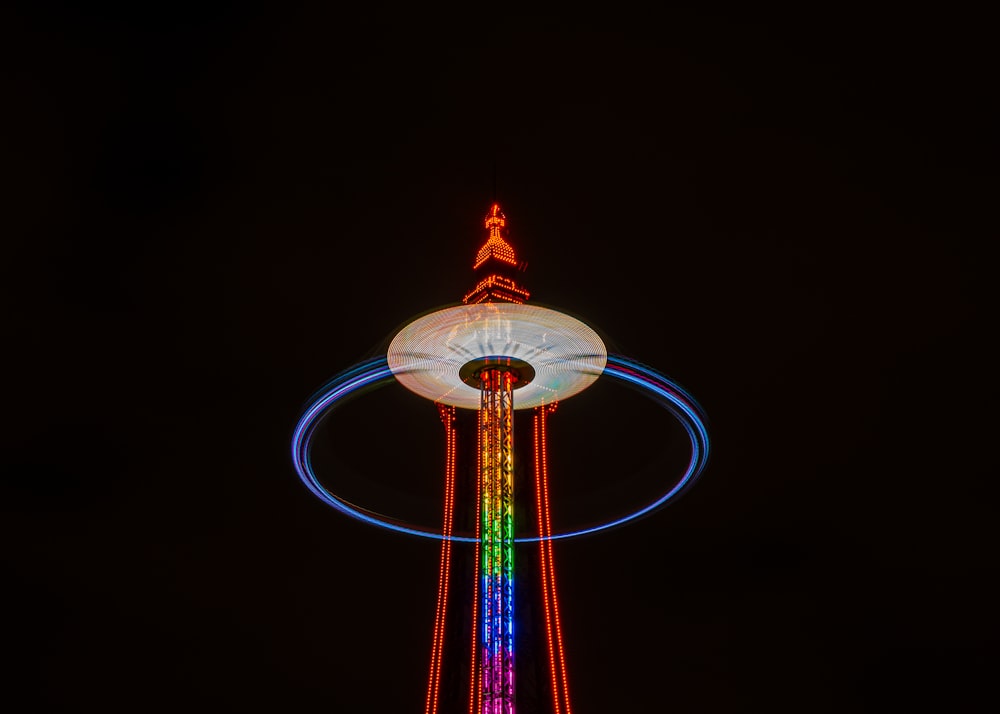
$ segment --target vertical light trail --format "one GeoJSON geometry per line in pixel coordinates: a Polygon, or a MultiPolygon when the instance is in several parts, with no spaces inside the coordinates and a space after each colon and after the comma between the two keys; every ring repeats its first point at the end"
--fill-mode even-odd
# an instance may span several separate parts
{"type": "MultiPolygon", "coordinates": [[[[559,690],[552,627],[551,605],[549,596],[548,573],[546,562],[546,540],[539,540],[539,550],[546,637],[550,668],[550,679],[553,697],[553,714],[561,714],[559,690]]],[[[543,539],[546,535],[543,513],[544,509],[541,484],[542,472],[540,423],[544,417],[545,406],[535,409],[533,421],[534,467],[535,477],[536,507],[538,534],[543,539]]]]}
{"type": "MultiPolygon", "coordinates": [[[[554,570],[553,544],[551,539],[544,541],[547,550],[548,578],[553,603],[557,648],[561,683],[565,709],[565,714],[571,714],[568,685],[559,606],[556,582],[554,570]]],[[[542,453],[541,457],[542,465],[542,486],[545,520],[545,533],[547,538],[552,535],[550,506],[548,492],[547,431],[547,420],[545,414],[556,409],[555,403],[543,411],[541,421],[542,453]]]]}
{"type": "Polygon", "coordinates": [[[439,415],[445,426],[446,438],[445,491],[444,505],[443,534],[440,561],[438,592],[428,689],[425,704],[425,714],[437,714],[445,633],[448,595],[450,579],[451,539],[454,519],[454,492],[456,469],[455,465],[456,447],[455,408],[438,404],[439,415]]]}
{"type": "Polygon", "coordinates": [[[570,703],[554,567],[553,546],[550,537],[552,533],[548,491],[547,432],[547,414],[555,410],[556,404],[535,408],[534,426],[536,489],[539,535],[544,539],[539,541],[546,634],[550,661],[550,674],[553,694],[554,714],[571,714],[570,703]]]}
{"type": "Polygon", "coordinates": [[[513,551],[514,539],[513,516],[513,374],[508,370],[491,369],[481,373],[481,422],[480,441],[482,497],[482,594],[483,634],[481,664],[482,670],[482,714],[514,714],[513,551]]]}
{"type": "MultiPolygon", "coordinates": [[[[482,495],[484,492],[480,475],[482,468],[482,450],[480,447],[477,451],[476,482],[476,509],[474,567],[472,610],[470,683],[469,706],[469,714],[474,714],[481,711],[481,701],[482,692],[477,664],[482,659],[479,655],[479,635],[477,619],[477,614],[480,608],[479,593],[481,534],[482,495]]],[[[477,433],[481,439],[483,424],[483,410],[478,411],[477,433]]]]}

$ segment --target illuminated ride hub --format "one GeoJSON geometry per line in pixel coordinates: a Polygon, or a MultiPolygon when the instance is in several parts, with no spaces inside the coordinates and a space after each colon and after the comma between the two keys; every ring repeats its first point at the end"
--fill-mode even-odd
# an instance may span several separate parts
{"type": "Polygon", "coordinates": [[[550,706],[532,700],[532,709],[544,708],[552,714],[571,714],[551,542],[616,526],[657,510],[691,484],[705,467],[709,442],[698,405],[680,387],[648,367],[618,355],[609,355],[598,333],[580,321],[555,310],[524,304],[530,294],[517,280],[524,269],[504,235],[506,220],[495,203],[486,218],[487,238],[474,260],[477,283],[459,305],[429,313],[410,322],[392,340],[384,358],[374,358],[341,373],[311,400],[293,434],[293,461],[300,477],[314,494],[347,515],[404,533],[441,539],[439,584],[425,714],[515,714],[515,543],[538,543],[537,575],[541,586],[541,626],[548,656],[547,683],[534,682],[534,689],[548,690],[550,706]],[[584,529],[554,533],[551,526],[548,478],[547,419],[558,403],[584,390],[603,375],[637,388],[675,415],[691,441],[691,458],[683,474],[660,497],[629,515],[584,529]],[[435,403],[446,431],[444,518],[440,533],[404,523],[348,503],[322,485],[313,471],[310,454],[311,439],[323,416],[354,391],[394,381],[435,403]],[[448,611],[452,564],[451,551],[453,542],[474,543],[471,613],[459,620],[471,641],[468,696],[460,703],[450,686],[442,686],[446,641],[452,648],[458,640],[445,632],[457,621],[448,611]],[[515,490],[514,411],[532,409],[533,481],[521,482],[534,497],[536,536],[515,536],[515,490]],[[456,410],[476,413],[475,477],[468,483],[459,480],[459,414],[456,410]],[[456,499],[463,489],[471,496],[459,516],[470,516],[475,507],[474,535],[455,535],[456,499]]]}

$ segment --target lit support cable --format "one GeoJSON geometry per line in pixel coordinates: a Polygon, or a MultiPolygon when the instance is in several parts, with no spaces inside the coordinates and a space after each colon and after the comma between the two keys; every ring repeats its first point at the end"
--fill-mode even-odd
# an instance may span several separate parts
{"type": "Polygon", "coordinates": [[[551,604],[548,581],[547,555],[544,505],[542,490],[542,456],[541,423],[545,417],[546,405],[534,409],[533,428],[534,463],[537,522],[538,527],[540,564],[544,612],[545,633],[549,662],[550,681],[553,698],[553,714],[562,714],[560,706],[560,697],[552,621],[551,604]]]}
{"type": "Polygon", "coordinates": [[[481,518],[482,572],[482,622],[481,668],[482,714],[514,714],[513,589],[514,570],[513,483],[513,387],[515,376],[510,370],[486,369],[480,375],[481,384],[480,476],[482,492],[481,518]]]}
{"type": "Polygon", "coordinates": [[[437,714],[438,708],[441,674],[441,667],[444,644],[448,595],[450,580],[451,538],[454,521],[454,500],[456,468],[456,444],[455,407],[438,403],[437,407],[446,432],[446,451],[444,513],[442,534],[437,603],[428,687],[425,705],[425,714],[437,714]]]}
{"type": "MultiPolygon", "coordinates": [[[[559,676],[564,706],[564,714],[571,714],[568,684],[559,605],[554,567],[550,503],[547,452],[547,414],[555,411],[557,403],[538,409],[539,414],[541,445],[541,478],[544,521],[544,533],[546,540],[542,542],[546,550],[547,580],[552,603],[552,609],[556,638],[556,648],[559,670],[559,676]]],[[[555,668],[555,661],[551,664],[555,668]]]]}
{"type": "Polygon", "coordinates": [[[534,409],[534,461],[536,480],[536,500],[539,536],[539,542],[546,638],[550,665],[550,676],[553,696],[554,714],[571,714],[568,686],[559,612],[552,543],[550,537],[552,533],[548,489],[547,441],[547,414],[555,411],[556,403],[534,409]]]}
{"type": "MultiPolygon", "coordinates": [[[[475,714],[481,711],[482,705],[482,689],[480,685],[481,680],[477,668],[477,662],[481,661],[480,644],[477,617],[480,608],[479,597],[481,538],[482,529],[481,525],[482,501],[484,491],[481,477],[482,469],[482,446],[477,451],[476,479],[476,536],[475,541],[473,591],[472,605],[471,650],[469,714],[475,714]]],[[[478,413],[477,434],[482,435],[484,412],[481,408],[478,413]]]]}

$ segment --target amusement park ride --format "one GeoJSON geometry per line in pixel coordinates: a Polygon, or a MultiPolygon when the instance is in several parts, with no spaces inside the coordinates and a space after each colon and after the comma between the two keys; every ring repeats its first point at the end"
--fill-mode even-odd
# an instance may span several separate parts
{"type": "Polygon", "coordinates": [[[555,575],[553,542],[618,526],[660,508],[692,484],[705,467],[710,443],[699,406],[683,389],[662,374],[629,358],[608,352],[601,337],[590,326],[560,311],[528,304],[529,292],[520,281],[525,268],[506,239],[506,218],[495,202],[485,218],[487,237],[473,260],[476,283],[458,304],[417,317],[396,334],[385,353],[338,374],[308,402],[291,440],[293,463],[301,479],[315,495],[344,514],[403,533],[441,541],[438,594],[424,714],[567,714],[572,712],[555,575]],[[547,422],[559,403],[579,393],[599,379],[614,379],[636,388],[669,411],[682,426],[690,442],[690,456],[681,474],[672,477],[660,496],[624,516],[578,530],[553,532],[550,513],[547,422]],[[444,517],[440,532],[409,524],[354,505],[323,485],[312,468],[311,443],[322,418],[358,389],[394,382],[435,403],[445,430],[444,517]],[[524,562],[534,567],[530,580],[539,584],[530,611],[539,613],[532,643],[516,627],[521,620],[515,579],[524,574],[524,562]],[[515,458],[515,412],[531,411],[530,459],[515,458]],[[454,583],[453,546],[471,550],[471,583],[454,583]],[[455,591],[470,594],[460,617],[448,611],[455,591]],[[462,692],[443,684],[443,671],[461,672],[462,692]],[[534,512],[528,527],[515,531],[515,516],[534,512]],[[522,673],[533,691],[515,696],[522,673]],[[515,651],[543,648],[547,662],[533,650],[516,659],[515,651]],[[520,556],[529,548],[538,548],[531,558],[520,556]],[[451,652],[465,641],[467,652],[451,652]]]}

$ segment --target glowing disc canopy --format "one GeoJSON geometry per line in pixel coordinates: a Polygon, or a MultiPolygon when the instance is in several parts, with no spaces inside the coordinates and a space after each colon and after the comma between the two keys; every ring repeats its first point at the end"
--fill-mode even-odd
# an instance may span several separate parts
{"type": "Polygon", "coordinates": [[[463,380],[462,368],[476,361],[509,361],[528,364],[534,373],[530,381],[518,387],[513,400],[515,409],[531,408],[563,400],[578,393],[593,383],[603,371],[607,362],[607,348],[595,331],[584,323],[558,311],[533,305],[506,303],[481,303],[446,308],[421,317],[406,325],[392,340],[387,351],[387,362],[394,376],[404,387],[432,401],[459,408],[480,409],[480,390],[463,380]]]}

